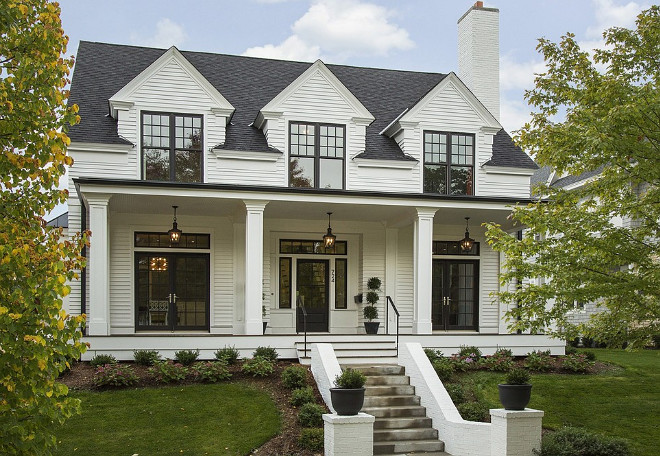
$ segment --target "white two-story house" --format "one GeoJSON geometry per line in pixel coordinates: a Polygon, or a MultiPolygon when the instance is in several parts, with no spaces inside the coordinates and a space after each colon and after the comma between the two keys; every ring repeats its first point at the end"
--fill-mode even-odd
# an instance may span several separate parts
{"type": "Polygon", "coordinates": [[[500,255],[486,244],[481,222],[492,221],[507,227],[511,205],[528,200],[530,177],[538,166],[515,144],[499,123],[499,10],[474,5],[459,21],[459,73],[427,73],[298,62],[86,42],[80,43],[69,102],[79,104],[81,123],[70,129],[70,153],[76,163],[70,168],[69,231],[92,230],[87,267],[66,302],[70,312],[87,314],[86,340],[92,344],[88,356],[101,351],[129,359],[136,348],[214,350],[230,344],[245,350],[262,345],[275,346],[283,357],[292,357],[306,327],[308,335],[357,341],[364,337],[361,297],[371,276],[383,280],[378,307],[381,338],[397,333],[396,317],[388,295],[400,313],[398,333],[432,347],[483,346],[486,352],[499,346],[512,347],[521,354],[538,347],[557,350],[564,344],[539,335],[509,335],[503,307],[492,294],[499,289],[500,255]],[[462,250],[468,216],[472,248],[462,250]],[[330,226],[335,239],[327,247],[323,240],[330,226]]]}

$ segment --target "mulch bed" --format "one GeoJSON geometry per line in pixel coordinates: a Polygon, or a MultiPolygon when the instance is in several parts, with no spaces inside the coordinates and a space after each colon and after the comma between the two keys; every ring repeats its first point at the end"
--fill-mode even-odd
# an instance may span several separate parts
{"type": "MultiPolygon", "coordinates": [[[[267,392],[272,398],[280,412],[282,427],[281,432],[262,446],[254,450],[251,454],[255,455],[282,456],[286,455],[313,456],[321,455],[323,452],[313,452],[299,447],[298,440],[302,429],[297,420],[298,409],[290,405],[291,390],[283,386],[280,379],[282,370],[289,366],[299,364],[287,361],[278,361],[275,366],[275,371],[270,377],[260,378],[247,375],[241,371],[240,364],[229,366],[232,376],[230,382],[247,384],[252,387],[267,392]]],[[[83,391],[102,391],[93,384],[95,368],[87,362],[77,362],[59,380],[72,390],[83,391]]],[[[132,363],[124,363],[131,365],[139,380],[137,387],[160,387],[164,385],[155,381],[148,371],[148,367],[143,366],[132,363]]],[[[317,398],[317,403],[323,404],[323,401],[316,387],[310,371],[308,375],[308,384],[314,388],[317,398]]],[[[193,384],[193,381],[186,381],[179,384],[193,384]]]]}

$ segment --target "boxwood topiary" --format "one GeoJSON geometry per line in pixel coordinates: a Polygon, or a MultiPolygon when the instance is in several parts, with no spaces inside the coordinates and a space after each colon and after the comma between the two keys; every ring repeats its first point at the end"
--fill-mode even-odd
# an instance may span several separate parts
{"type": "Polygon", "coordinates": [[[350,389],[358,389],[363,387],[366,382],[366,376],[360,371],[348,368],[342,372],[342,374],[336,376],[335,381],[335,385],[337,388],[350,389]]]}

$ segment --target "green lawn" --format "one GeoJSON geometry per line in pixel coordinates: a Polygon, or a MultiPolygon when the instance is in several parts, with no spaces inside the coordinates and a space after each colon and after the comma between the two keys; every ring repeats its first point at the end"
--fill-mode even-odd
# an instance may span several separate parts
{"type": "Polygon", "coordinates": [[[193,455],[245,455],[268,440],[279,432],[281,424],[279,412],[267,393],[236,383],[197,385],[95,392],[71,393],[82,401],[82,414],[69,419],[58,434],[58,449],[56,455],[81,455],[110,456],[138,454],[142,456],[193,455]]]}
{"type": "MultiPolygon", "coordinates": [[[[660,350],[646,350],[632,353],[621,350],[596,349],[597,360],[608,361],[622,367],[611,372],[595,375],[575,375],[537,374],[532,376],[533,390],[529,407],[544,410],[543,427],[555,429],[564,425],[580,426],[595,432],[628,439],[635,456],[654,456],[658,455],[660,404],[660,350]]],[[[503,375],[486,372],[468,374],[476,382],[491,405],[499,407],[499,403],[496,384],[503,381],[503,375]]]]}

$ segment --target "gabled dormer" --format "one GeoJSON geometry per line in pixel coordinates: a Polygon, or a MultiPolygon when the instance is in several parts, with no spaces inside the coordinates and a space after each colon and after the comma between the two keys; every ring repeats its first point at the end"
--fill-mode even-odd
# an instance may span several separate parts
{"type": "Polygon", "coordinates": [[[347,181],[347,160],[365,150],[366,127],[376,119],[369,111],[355,96],[328,68],[321,60],[317,60],[260,110],[254,122],[254,126],[262,130],[270,147],[284,151],[288,166],[286,185],[293,187],[332,188],[349,188],[347,181]]]}

